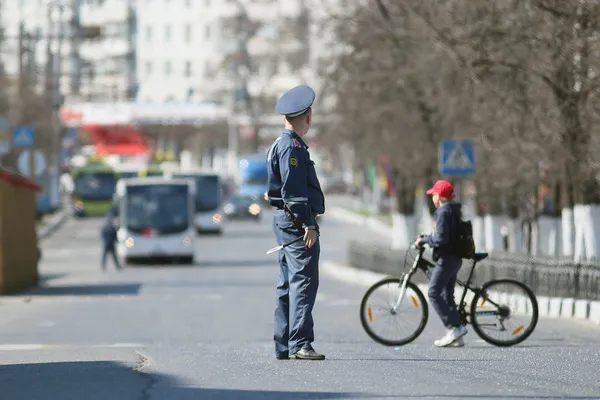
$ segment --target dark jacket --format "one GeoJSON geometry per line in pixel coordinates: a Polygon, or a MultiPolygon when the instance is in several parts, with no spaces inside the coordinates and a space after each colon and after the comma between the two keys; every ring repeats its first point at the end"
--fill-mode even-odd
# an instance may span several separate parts
{"type": "Polygon", "coordinates": [[[314,163],[310,158],[308,147],[304,142],[295,132],[285,129],[282,134],[273,144],[270,148],[267,157],[268,181],[269,185],[268,196],[271,205],[282,209],[284,203],[300,222],[306,226],[316,226],[315,215],[325,213],[325,199],[316,172],[314,163]]]}
{"type": "Polygon", "coordinates": [[[448,261],[460,260],[453,250],[452,245],[452,238],[455,237],[458,227],[458,223],[462,217],[461,204],[452,201],[443,205],[436,210],[433,217],[433,233],[425,237],[423,241],[433,248],[433,260],[437,262],[439,260],[450,260],[448,261]]]}
{"type": "Polygon", "coordinates": [[[113,224],[112,218],[108,217],[101,231],[101,235],[103,242],[105,248],[113,248],[117,240],[117,233],[116,229],[113,224]]]}

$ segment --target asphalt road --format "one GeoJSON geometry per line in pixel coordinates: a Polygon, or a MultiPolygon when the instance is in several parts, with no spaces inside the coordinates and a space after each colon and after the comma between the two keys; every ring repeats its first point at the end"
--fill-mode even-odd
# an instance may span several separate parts
{"type": "MultiPolygon", "coordinates": [[[[199,236],[195,266],[132,267],[120,272],[110,269],[105,274],[100,270],[99,220],[71,220],[52,237],[43,242],[42,286],[27,293],[0,298],[0,400],[80,400],[279,399],[600,399],[600,329],[590,324],[560,320],[541,320],[532,338],[518,347],[503,349],[484,344],[471,331],[464,348],[434,349],[430,344],[443,333],[434,313],[424,333],[416,342],[402,348],[386,348],[371,341],[361,329],[357,308],[366,287],[342,282],[323,273],[315,312],[316,350],[325,353],[328,360],[316,362],[274,359],[272,338],[274,291],[278,268],[276,256],[265,256],[265,251],[274,246],[269,214],[260,222],[229,223],[223,236],[199,236]]],[[[326,219],[322,221],[322,259],[344,261],[348,239],[374,240],[373,233],[356,230],[354,226],[326,219]]]]}

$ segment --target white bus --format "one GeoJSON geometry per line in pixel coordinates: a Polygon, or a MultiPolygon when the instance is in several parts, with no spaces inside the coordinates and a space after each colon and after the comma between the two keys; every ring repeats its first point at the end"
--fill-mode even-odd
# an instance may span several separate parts
{"type": "Polygon", "coordinates": [[[165,180],[159,177],[141,178],[120,179],[117,184],[114,212],[118,215],[118,238],[117,255],[127,263],[140,259],[161,259],[166,258],[184,264],[192,264],[194,260],[195,235],[194,216],[195,185],[193,181],[180,179],[165,180]]]}
{"type": "Polygon", "coordinates": [[[220,209],[222,200],[222,186],[220,176],[216,173],[205,172],[187,173],[178,172],[172,174],[172,177],[178,179],[191,179],[195,184],[196,191],[195,202],[195,226],[198,233],[205,232],[220,234],[222,233],[223,217],[220,213],[220,209]]]}

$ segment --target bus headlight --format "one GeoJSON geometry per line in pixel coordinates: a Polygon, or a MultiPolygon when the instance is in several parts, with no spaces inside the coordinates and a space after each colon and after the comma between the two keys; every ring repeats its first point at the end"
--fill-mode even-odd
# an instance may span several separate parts
{"type": "Polygon", "coordinates": [[[268,196],[268,192],[265,192],[264,195],[264,200],[267,201],[269,200],[268,196]]]}
{"type": "Polygon", "coordinates": [[[134,244],[134,239],[130,237],[131,238],[128,238],[125,242],[126,247],[130,248],[134,247],[135,243],[134,244]]]}
{"type": "Polygon", "coordinates": [[[222,219],[221,215],[219,214],[214,214],[212,218],[213,222],[217,223],[215,224],[220,224],[222,219]]]}
{"type": "Polygon", "coordinates": [[[191,244],[191,240],[190,237],[186,236],[183,240],[183,241],[184,246],[188,246],[191,244]]]}
{"type": "Polygon", "coordinates": [[[254,204],[250,205],[248,210],[250,213],[251,214],[255,216],[259,214],[261,210],[260,206],[257,204],[254,204]]]}

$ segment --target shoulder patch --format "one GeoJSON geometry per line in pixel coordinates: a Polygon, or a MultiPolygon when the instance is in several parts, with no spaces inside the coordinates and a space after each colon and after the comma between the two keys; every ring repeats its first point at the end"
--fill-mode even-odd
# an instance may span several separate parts
{"type": "Polygon", "coordinates": [[[293,156],[289,158],[289,163],[291,167],[296,167],[298,165],[298,161],[296,157],[293,156]]]}

